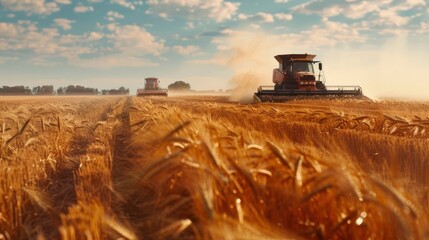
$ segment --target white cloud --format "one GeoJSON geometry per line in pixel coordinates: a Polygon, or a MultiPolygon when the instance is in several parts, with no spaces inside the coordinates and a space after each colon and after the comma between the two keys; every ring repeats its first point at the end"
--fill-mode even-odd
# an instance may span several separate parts
{"type": "Polygon", "coordinates": [[[409,17],[404,17],[399,15],[398,12],[397,12],[393,10],[380,10],[378,14],[379,14],[379,19],[375,21],[376,23],[380,25],[395,26],[400,27],[398,26],[403,26],[407,24],[409,20],[409,17]]]}
{"type": "Polygon", "coordinates": [[[83,58],[76,57],[69,60],[72,64],[83,67],[96,68],[128,67],[135,67],[156,66],[156,63],[148,59],[148,56],[158,56],[165,50],[164,41],[156,39],[154,36],[143,28],[135,25],[119,25],[112,23],[105,26],[111,33],[105,36],[100,33],[93,32],[87,36],[87,39],[97,41],[106,36],[112,46],[108,52],[105,52],[100,56],[83,59],[83,58]]]}
{"type": "Polygon", "coordinates": [[[367,14],[373,12],[379,11],[379,4],[367,2],[368,1],[362,1],[362,2],[355,4],[350,5],[350,6],[344,13],[344,15],[350,18],[355,19],[361,18],[365,16],[367,14]]]}
{"type": "Polygon", "coordinates": [[[18,59],[15,57],[4,57],[0,56],[0,64],[1,64],[12,61],[16,61],[18,59]]]}
{"type": "Polygon", "coordinates": [[[76,6],[74,9],[75,12],[79,13],[92,12],[94,10],[92,6],[88,6],[78,5],[80,6],[76,6]]]}
{"type": "Polygon", "coordinates": [[[427,5],[425,1],[423,0],[407,0],[402,4],[409,8],[410,8],[421,6],[425,6],[427,5]]]}
{"type": "Polygon", "coordinates": [[[0,0],[0,4],[6,9],[13,11],[21,11],[31,13],[41,14],[46,15],[55,12],[59,11],[58,3],[54,2],[45,2],[45,0],[0,0]]]}
{"type": "Polygon", "coordinates": [[[94,32],[89,32],[91,33],[87,34],[87,37],[88,41],[97,41],[103,38],[104,35],[102,33],[94,32]]]}
{"type": "Polygon", "coordinates": [[[55,54],[60,53],[61,49],[56,40],[59,36],[58,30],[54,28],[45,28],[40,31],[31,31],[26,34],[28,35],[24,37],[25,40],[28,48],[33,50],[37,54],[55,54]]]}
{"type": "Polygon", "coordinates": [[[340,6],[334,5],[335,6],[330,6],[323,9],[322,14],[323,17],[327,17],[336,16],[341,14],[343,10],[340,6]]]}
{"type": "Polygon", "coordinates": [[[103,2],[103,0],[86,0],[90,3],[99,3],[103,2]]]}
{"type": "Polygon", "coordinates": [[[313,0],[314,1],[307,2],[296,6],[292,8],[292,11],[298,13],[310,15],[316,14],[321,16],[322,18],[333,17],[331,16],[336,16],[343,13],[344,9],[343,7],[337,4],[325,4],[321,1],[313,0]]]}
{"type": "MultiPolygon", "coordinates": [[[[405,0],[407,1],[402,1],[396,4],[392,4],[389,8],[384,8],[379,10],[378,13],[379,19],[375,20],[375,24],[381,25],[397,27],[404,27],[408,24],[412,17],[413,16],[402,16],[400,12],[407,11],[412,9],[416,10],[426,5],[426,3],[422,0],[405,0]]],[[[397,31],[404,30],[401,32],[406,32],[410,29],[403,28],[405,29],[391,29],[389,30],[399,32],[397,31]]],[[[415,16],[419,14],[417,12],[415,16]]]]}
{"type": "Polygon", "coordinates": [[[60,35],[57,28],[46,28],[38,29],[33,22],[25,21],[19,21],[21,22],[10,24],[0,24],[0,35],[6,35],[6,38],[0,38],[0,50],[10,50],[14,51],[19,50],[28,50],[32,51],[41,59],[49,59],[49,57],[60,57],[68,59],[75,58],[82,54],[92,53],[91,47],[79,44],[85,40],[85,36],[73,35],[60,35]]]}
{"type": "Polygon", "coordinates": [[[311,15],[319,15],[323,19],[341,15],[346,17],[356,22],[360,20],[360,24],[365,24],[368,29],[378,29],[380,34],[390,32],[395,33],[405,33],[410,32],[411,29],[417,30],[418,26],[407,26],[411,21],[411,19],[425,14],[424,11],[427,4],[424,0],[411,0],[399,1],[389,0],[369,1],[341,0],[329,1],[314,0],[294,7],[291,10],[296,13],[311,15]],[[413,16],[404,15],[404,11],[413,11],[413,16]]]}
{"type": "Polygon", "coordinates": [[[110,21],[114,21],[118,19],[123,19],[124,17],[125,16],[117,12],[111,11],[110,10],[107,14],[106,19],[110,21]]]}
{"type": "Polygon", "coordinates": [[[275,0],[275,3],[286,3],[289,1],[287,0],[275,0]]]}
{"type": "Polygon", "coordinates": [[[146,2],[150,5],[158,5],[169,4],[176,5],[184,7],[192,7],[197,6],[200,2],[200,0],[149,0],[146,2]]]}
{"type": "Polygon", "coordinates": [[[227,35],[232,33],[234,32],[230,29],[228,28],[224,28],[226,29],[221,30],[221,33],[227,35]]]}
{"type": "Polygon", "coordinates": [[[147,4],[151,7],[148,13],[168,13],[169,15],[178,14],[184,15],[190,18],[196,18],[205,19],[207,16],[217,22],[221,22],[232,19],[232,16],[236,14],[240,5],[240,3],[231,2],[223,0],[148,0],[147,4]]]}
{"type": "Polygon", "coordinates": [[[362,27],[359,25],[352,25],[345,23],[331,21],[325,18],[326,19],[322,19],[321,25],[315,25],[308,29],[295,34],[291,34],[281,35],[286,39],[290,38],[289,42],[293,39],[297,45],[302,46],[306,46],[310,48],[316,48],[328,46],[346,45],[351,44],[362,43],[366,41],[367,37],[360,34],[359,31],[362,27]]]}
{"type": "Polygon", "coordinates": [[[260,29],[261,27],[261,26],[257,24],[253,24],[253,23],[249,25],[250,27],[251,28],[256,29],[260,29]]]}
{"type": "MultiPolygon", "coordinates": [[[[117,25],[113,23],[107,25],[106,28],[109,32],[107,35],[99,32],[91,32],[80,35],[68,34],[60,34],[57,28],[46,28],[38,29],[35,23],[28,21],[21,21],[17,23],[6,23],[0,22],[0,51],[4,50],[7,51],[28,50],[34,52],[37,58],[26,58],[34,64],[43,65],[49,65],[58,61],[58,58],[63,59],[70,64],[85,67],[130,67],[153,66],[157,65],[147,56],[158,56],[165,50],[164,41],[158,39],[143,28],[135,25],[117,25]],[[107,39],[107,44],[100,44],[101,39],[107,39]],[[85,54],[85,58],[81,57],[85,54]]],[[[66,30],[69,29],[72,20],[59,18],[54,20],[54,23],[66,30]]],[[[196,47],[185,47],[180,53],[196,54],[196,47]]],[[[111,13],[112,16],[117,14],[111,13]]]]}
{"type": "Polygon", "coordinates": [[[169,20],[170,20],[169,17],[169,15],[167,13],[163,12],[161,13],[159,13],[158,16],[164,19],[169,20]]]}
{"type": "Polygon", "coordinates": [[[43,57],[37,56],[30,59],[29,60],[30,63],[35,65],[38,66],[58,66],[59,64],[59,62],[52,61],[49,57],[43,57]]]}
{"type": "Polygon", "coordinates": [[[61,35],[61,37],[57,40],[60,45],[74,45],[72,44],[84,45],[87,43],[93,43],[100,40],[104,37],[104,33],[94,32],[89,32],[91,33],[86,33],[82,35],[77,35],[69,34],[61,35]]]}
{"type": "Polygon", "coordinates": [[[229,2],[221,0],[207,0],[202,4],[200,6],[202,10],[208,9],[209,11],[209,16],[218,22],[220,22],[231,19],[233,15],[237,12],[240,4],[238,3],[229,2]]]}
{"type": "Polygon", "coordinates": [[[84,37],[80,35],[66,34],[64,34],[57,40],[59,45],[68,45],[77,44],[85,41],[84,37]]]}
{"type": "Polygon", "coordinates": [[[268,13],[260,12],[261,13],[257,13],[257,16],[261,18],[263,22],[274,22],[274,18],[273,15],[272,15],[268,13]]]}
{"type": "Polygon", "coordinates": [[[324,8],[322,7],[317,9],[318,11],[313,10],[312,8],[313,4],[317,3],[319,1],[315,0],[313,0],[311,1],[297,5],[291,9],[293,11],[297,13],[305,14],[309,15],[311,14],[315,14],[319,13],[320,15],[320,10],[324,8]]]}
{"type": "Polygon", "coordinates": [[[241,20],[247,20],[249,17],[249,15],[244,14],[240,13],[238,16],[238,19],[241,20]]]}
{"type": "Polygon", "coordinates": [[[135,10],[136,9],[134,4],[126,0],[111,0],[111,3],[115,3],[126,8],[128,8],[132,10],[135,10]]]}
{"type": "Polygon", "coordinates": [[[333,17],[334,16],[343,15],[349,18],[354,19],[362,18],[369,14],[373,13],[377,13],[381,9],[388,9],[392,7],[392,0],[368,1],[333,1],[328,3],[322,1],[314,0],[309,2],[301,4],[292,8],[293,12],[310,15],[315,14],[319,15],[323,18],[333,17]]]}
{"type": "Polygon", "coordinates": [[[258,12],[260,13],[245,15],[247,14],[240,14],[238,15],[238,19],[243,20],[252,20],[261,22],[265,23],[269,23],[274,22],[274,16],[271,14],[263,12],[258,12]]]}
{"type": "Polygon", "coordinates": [[[101,69],[117,67],[140,67],[157,66],[157,64],[141,57],[125,55],[121,54],[114,54],[110,55],[92,58],[86,59],[72,59],[70,62],[74,65],[86,68],[101,68],[101,69]]]}
{"type": "MultiPolygon", "coordinates": [[[[243,52],[246,56],[254,54],[258,55],[263,55],[266,59],[255,57],[251,58],[255,65],[263,66],[266,61],[276,54],[280,53],[286,49],[295,49],[296,52],[315,52],[326,47],[332,47],[346,45],[350,45],[354,46],[357,43],[363,43],[368,39],[361,35],[358,30],[360,26],[351,25],[344,23],[335,22],[324,19],[320,26],[314,26],[309,29],[303,30],[298,33],[277,35],[262,33],[259,31],[235,31],[229,30],[228,34],[223,35],[216,38],[211,42],[217,46],[220,53],[210,60],[202,60],[201,62],[213,63],[216,62],[222,65],[228,65],[231,63],[225,60],[225,56],[234,55],[234,52],[243,52]]],[[[252,25],[251,28],[256,29],[260,29],[259,25],[252,25]]]]}
{"type": "Polygon", "coordinates": [[[187,22],[186,25],[185,29],[194,29],[195,27],[194,23],[192,22],[187,22]]]}
{"type": "Polygon", "coordinates": [[[293,18],[293,16],[291,14],[279,13],[274,15],[275,17],[276,18],[282,20],[292,20],[293,18]]]}
{"type": "Polygon", "coordinates": [[[65,4],[63,5],[71,4],[71,0],[56,0],[54,1],[60,4],[65,4]]]}
{"type": "Polygon", "coordinates": [[[13,38],[17,36],[21,30],[20,27],[15,24],[11,23],[0,22],[0,37],[13,38]]]}
{"type": "Polygon", "coordinates": [[[175,47],[174,45],[172,49],[176,52],[181,55],[189,56],[193,56],[201,54],[200,53],[200,49],[199,47],[194,45],[184,46],[176,45],[175,47]]]}
{"type": "Polygon", "coordinates": [[[420,24],[420,28],[418,30],[419,33],[425,33],[429,32],[429,23],[425,22],[421,22],[420,24]]]}
{"type": "Polygon", "coordinates": [[[106,27],[113,33],[107,37],[112,41],[115,48],[119,50],[123,53],[132,54],[137,54],[141,55],[148,54],[157,56],[161,54],[165,47],[163,41],[159,41],[150,33],[143,28],[135,25],[123,25],[119,26],[115,24],[110,24],[106,27]]]}
{"type": "Polygon", "coordinates": [[[54,21],[56,25],[61,27],[65,30],[70,30],[71,28],[71,24],[75,22],[73,20],[58,18],[56,19],[54,19],[54,21]]]}

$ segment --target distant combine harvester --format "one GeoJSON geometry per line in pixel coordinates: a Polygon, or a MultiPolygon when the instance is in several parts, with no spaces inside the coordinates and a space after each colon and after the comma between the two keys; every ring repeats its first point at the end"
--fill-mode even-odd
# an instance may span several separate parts
{"type": "Polygon", "coordinates": [[[145,85],[144,89],[137,89],[137,96],[168,96],[168,91],[169,90],[160,88],[158,78],[154,77],[147,77],[149,78],[145,78],[145,85]]]}

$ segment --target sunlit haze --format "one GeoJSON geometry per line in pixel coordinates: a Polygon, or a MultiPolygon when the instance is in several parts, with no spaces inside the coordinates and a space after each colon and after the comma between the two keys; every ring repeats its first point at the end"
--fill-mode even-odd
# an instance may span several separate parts
{"type": "Polygon", "coordinates": [[[196,90],[223,90],[239,87],[237,94],[253,94],[259,84],[270,84],[272,69],[278,66],[273,55],[291,53],[310,53],[318,55],[315,59],[323,62],[326,85],[362,85],[365,94],[373,98],[392,97],[412,99],[428,99],[429,79],[427,69],[429,46],[429,4],[424,0],[411,0],[401,1],[391,0],[369,1],[343,0],[315,0],[311,1],[281,0],[234,1],[230,0],[77,0],[0,0],[0,85],[22,85],[32,87],[39,85],[53,84],[56,88],[69,85],[80,85],[102,89],[123,87],[130,88],[132,94],[142,85],[145,77],[154,76],[159,78],[163,87],[176,81],[186,81],[196,90]]]}

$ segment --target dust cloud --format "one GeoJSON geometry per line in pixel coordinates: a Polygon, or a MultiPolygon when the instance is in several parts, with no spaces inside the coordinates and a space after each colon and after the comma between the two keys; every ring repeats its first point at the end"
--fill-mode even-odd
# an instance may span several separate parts
{"type": "Polygon", "coordinates": [[[223,58],[226,59],[227,66],[233,70],[233,77],[229,80],[229,84],[232,88],[230,100],[246,103],[252,102],[254,92],[256,91],[259,85],[272,85],[271,79],[272,69],[276,67],[277,63],[273,56],[285,50],[279,50],[276,38],[260,32],[238,31],[231,33],[221,54],[223,54],[223,58]]]}
{"type": "Polygon", "coordinates": [[[428,46],[417,40],[411,40],[404,37],[395,37],[385,43],[376,49],[346,49],[323,51],[319,59],[325,62],[324,67],[328,85],[361,85],[366,96],[375,99],[381,99],[385,98],[405,100],[429,100],[429,77],[426,64],[427,66],[428,61],[425,55],[429,50],[428,46]]]}
{"type": "Polygon", "coordinates": [[[230,96],[230,100],[235,101],[237,101],[241,103],[252,103],[253,101],[253,95],[257,88],[263,80],[264,80],[262,75],[260,75],[255,72],[250,71],[246,73],[239,73],[233,76],[233,77],[230,81],[235,87],[232,91],[230,96]]]}
{"type": "Polygon", "coordinates": [[[427,66],[428,61],[425,55],[429,49],[427,45],[429,38],[416,40],[409,37],[393,36],[376,47],[365,45],[348,47],[345,43],[341,46],[319,46],[307,44],[301,44],[295,39],[284,36],[274,36],[267,33],[251,31],[237,31],[230,34],[219,53],[228,67],[233,70],[233,75],[229,81],[232,90],[230,100],[246,103],[252,101],[253,95],[259,85],[272,85],[271,79],[272,69],[277,67],[278,63],[273,57],[278,54],[295,53],[311,53],[317,55],[316,59],[324,62],[324,72],[326,79],[326,85],[360,85],[363,89],[364,94],[369,97],[375,99],[391,98],[407,100],[429,100],[429,76],[427,72],[427,66]]]}

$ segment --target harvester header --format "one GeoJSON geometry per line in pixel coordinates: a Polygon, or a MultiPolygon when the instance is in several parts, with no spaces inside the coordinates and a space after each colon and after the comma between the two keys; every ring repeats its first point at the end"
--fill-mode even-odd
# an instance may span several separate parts
{"type": "Polygon", "coordinates": [[[363,97],[361,86],[326,86],[324,78],[322,81],[322,64],[318,61],[314,61],[315,55],[304,53],[306,54],[290,54],[276,55],[274,58],[279,62],[279,67],[274,69],[273,70],[272,80],[275,86],[259,86],[257,91],[254,95],[255,101],[281,101],[299,98],[305,98],[311,96],[336,98],[345,97],[363,97]],[[314,69],[314,63],[318,63],[319,75],[318,73],[317,79],[314,69]]]}

